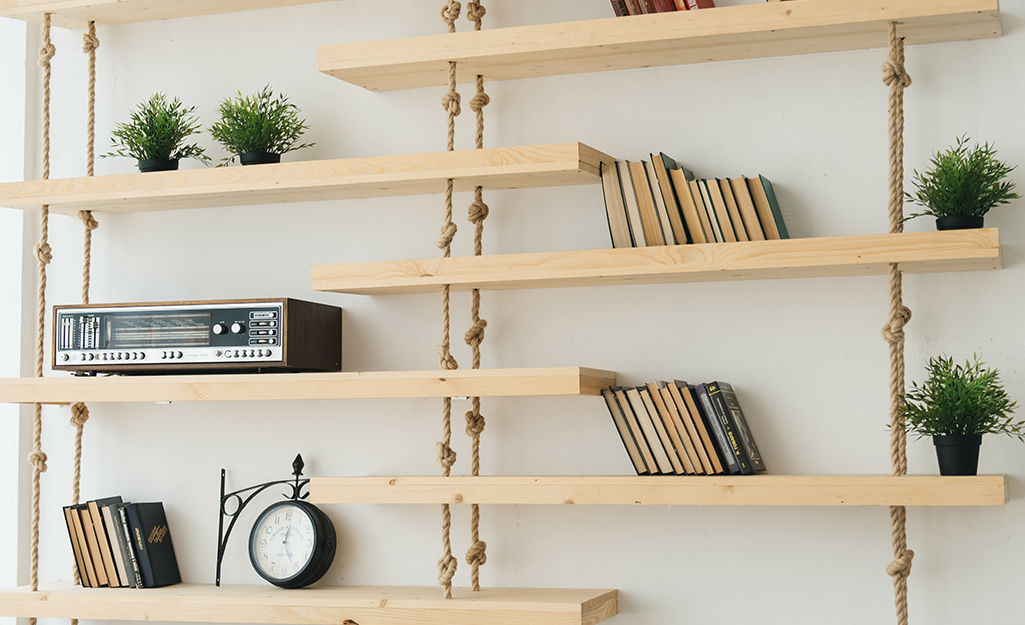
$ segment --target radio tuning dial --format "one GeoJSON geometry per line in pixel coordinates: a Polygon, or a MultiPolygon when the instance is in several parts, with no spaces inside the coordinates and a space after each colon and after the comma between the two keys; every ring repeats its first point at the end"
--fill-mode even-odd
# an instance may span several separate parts
{"type": "Polygon", "coordinates": [[[231,327],[231,332],[234,334],[240,334],[244,332],[246,328],[244,324],[240,322],[234,322],[231,327]]]}
{"type": "Polygon", "coordinates": [[[217,322],[212,328],[213,334],[218,335],[224,334],[227,328],[222,324],[217,322]]]}

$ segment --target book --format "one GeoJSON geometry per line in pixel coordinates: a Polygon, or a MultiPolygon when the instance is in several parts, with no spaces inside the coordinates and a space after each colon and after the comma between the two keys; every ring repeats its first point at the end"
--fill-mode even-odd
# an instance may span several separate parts
{"type": "Polygon", "coordinates": [[[712,383],[719,387],[720,395],[727,411],[731,417],[739,435],[739,439],[755,471],[765,471],[766,467],[741,407],[735,391],[730,383],[717,381],[712,383]]]}
{"type": "Polygon", "coordinates": [[[721,388],[717,382],[709,382],[702,385],[707,393],[708,400],[711,405],[712,413],[722,426],[728,446],[728,451],[733,454],[740,469],[740,473],[746,475],[754,473],[753,465],[744,445],[737,425],[730,410],[726,405],[722,395],[721,388]]]}
{"type": "Polygon", "coordinates": [[[673,12],[678,11],[674,0],[655,0],[656,8],[659,12],[673,12]]]}
{"type": "Polygon", "coordinates": [[[623,200],[623,192],[618,169],[615,163],[601,163],[601,176],[607,216],[613,248],[633,247],[632,237],[623,200]]]}
{"type": "Polygon", "coordinates": [[[688,8],[686,0],[674,0],[674,3],[678,11],[684,11],[688,10],[688,8]]]}
{"type": "Polygon", "coordinates": [[[650,473],[645,464],[635,437],[628,424],[622,409],[619,405],[612,388],[608,388],[601,391],[628,455],[638,475],[645,475],[650,473]]]}
{"type": "Polygon", "coordinates": [[[77,571],[82,587],[90,587],[94,584],[90,581],[91,572],[87,570],[83,553],[84,546],[80,541],[74,518],[77,514],[70,505],[62,508],[64,513],[77,571]]]}
{"type": "Polygon", "coordinates": [[[672,443],[675,448],[686,474],[699,474],[700,462],[695,462],[694,449],[689,444],[689,437],[678,416],[674,417],[674,411],[670,409],[672,401],[667,404],[661,390],[666,386],[666,382],[654,382],[646,385],[656,410],[661,416],[672,443]]]}
{"type": "Polygon", "coordinates": [[[625,161],[616,163],[619,172],[623,194],[623,199],[630,228],[634,247],[643,247],[647,245],[643,232],[642,220],[632,177],[629,170],[629,162],[625,161]]]}
{"type": "MultiPolygon", "coordinates": [[[[74,507],[79,516],[84,536],[84,541],[87,546],[93,572],[95,575],[96,585],[100,587],[110,585],[106,573],[106,568],[103,563],[95,530],[93,526],[92,516],[88,508],[87,504],[80,504],[74,507]]],[[[115,579],[115,588],[117,583],[115,579]]]]}
{"type": "Polygon", "coordinates": [[[632,433],[640,451],[649,474],[654,475],[659,474],[659,469],[653,453],[638,419],[634,411],[626,394],[626,389],[623,387],[612,387],[613,393],[621,410],[626,418],[628,426],[632,433]]]}
{"type": "Polygon", "coordinates": [[[654,2],[656,0],[640,0],[641,7],[644,14],[651,14],[656,13],[656,8],[654,2]]]}
{"type": "Polygon", "coordinates": [[[655,424],[655,429],[669,459],[672,469],[676,474],[681,475],[688,473],[687,466],[690,462],[684,460],[685,456],[682,443],[678,448],[675,439],[679,439],[679,435],[673,436],[675,428],[669,420],[664,405],[660,410],[654,398],[659,397],[657,389],[654,395],[651,391],[651,385],[638,386],[638,390],[652,420],[655,424]]]}
{"type": "Polygon", "coordinates": [[[626,3],[629,15],[639,15],[643,14],[643,9],[642,11],[640,0],[626,0],[626,3]]]}
{"type": "Polygon", "coordinates": [[[691,195],[694,201],[698,216],[701,222],[703,232],[707,243],[714,243],[716,240],[709,216],[708,209],[704,201],[704,197],[700,191],[700,187],[699,182],[695,179],[688,179],[688,185],[691,190],[691,195]]]}
{"type": "Polygon", "coordinates": [[[698,451],[704,465],[707,461],[706,470],[711,474],[723,474],[725,469],[695,401],[692,387],[684,381],[676,380],[669,388],[672,395],[687,423],[691,424],[698,435],[696,439],[700,441],[698,451]]]}
{"type": "Polygon", "coordinates": [[[626,387],[625,391],[631,406],[644,434],[646,440],[657,465],[659,474],[674,474],[674,469],[667,452],[656,430],[654,421],[643,401],[638,388],[626,387]]]}
{"type": "Polygon", "coordinates": [[[711,215],[715,218],[713,226],[716,230],[720,242],[735,242],[738,240],[736,235],[717,179],[705,179],[701,181],[703,191],[706,191],[712,207],[711,215]]]}
{"type": "MultiPolygon", "coordinates": [[[[677,241],[669,213],[669,209],[665,201],[654,165],[650,162],[644,161],[644,165],[659,221],[665,244],[668,245],[676,245],[677,241]]],[[[686,242],[685,237],[682,241],[686,242]]],[[[675,212],[675,205],[673,209],[675,212]]]]}
{"type": "Polygon", "coordinates": [[[663,153],[658,154],[651,154],[652,163],[658,183],[658,188],[661,193],[667,212],[672,232],[676,244],[685,244],[692,241],[688,231],[688,227],[682,216],[680,201],[672,181],[670,171],[678,168],[675,160],[663,153]]]}
{"type": "Polygon", "coordinates": [[[626,0],[611,0],[611,3],[616,16],[619,17],[629,15],[629,12],[626,5],[626,0]]]}
{"type": "Polygon", "coordinates": [[[678,432],[695,474],[707,474],[711,472],[707,464],[707,458],[701,459],[701,443],[696,432],[693,428],[692,424],[688,424],[689,416],[681,412],[670,390],[673,385],[664,381],[657,381],[656,386],[664,404],[678,432]]]}
{"type": "Polygon", "coordinates": [[[714,0],[685,0],[688,10],[702,9],[707,8],[715,8],[714,0]]]}
{"type": "Polygon", "coordinates": [[[172,541],[162,502],[147,502],[145,503],[127,503],[124,508],[128,523],[133,548],[135,552],[144,588],[160,587],[180,583],[180,577],[172,541]]]}
{"type": "Polygon", "coordinates": [[[91,518],[103,567],[110,587],[120,587],[126,585],[119,576],[117,567],[111,547],[111,540],[108,536],[106,525],[100,506],[105,506],[123,501],[120,496],[103,499],[88,501],[87,505],[91,518]]]}
{"type": "Polygon", "coordinates": [[[137,580],[132,565],[129,551],[131,547],[122,527],[119,511],[119,507],[123,507],[124,503],[116,502],[108,505],[101,509],[107,530],[107,534],[111,541],[111,548],[117,564],[119,576],[127,587],[137,587],[137,580]]]}
{"type": "Polygon", "coordinates": [[[706,426],[710,433],[715,449],[721,460],[724,468],[724,472],[731,474],[741,474],[742,470],[732,447],[729,442],[725,429],[719,419],[709,397],[705,384],[697,384],[692,386],[696,405],[706,426]]]}
{"type": "Polygon", "coordinates": [[[728,179],[716,179],[720,188],[721,195],[725,203],[726,207],[737,241],[748,241],[750,240],[745,227],[736,201],[730,184],[728,179]]]}
{"type": "Polygon", "coordinates": [[[627,162],[628,169],[633,186],[639,209],[639,213],[646,246],[657,246],[664,245],[665,241],[656,209],[652,192],[647,176],[644,162],[627,162]]]}
{"type": "Polygon", "coordinates": [[[765,240],[765,235],[759,219],[755,205],[748,186],[746,182],[743,178],[730,178],[729,181],[748,236],[749,240],[754,241],[760,241],[765,240]]]}
{"type": "Polygon", "coordinates": [[[789,239],[789,237],[779,206],[770,181],[760,174],[757,180],[745,178],[749,188],[757,210],[760,222],[764,230],[767,240],[789,239]]]}
{"type": "Polygon", "coordinates": [[[132,534],[129,524],[127,513],[125,509],[126,504],[117,504],[116,508],[121,526],[122,533],[126,541],[127,547],[126,554],[128,555],[132,570],[136,588],[143,588],[143,582],[135,549],[133,545],[132,534]]]}

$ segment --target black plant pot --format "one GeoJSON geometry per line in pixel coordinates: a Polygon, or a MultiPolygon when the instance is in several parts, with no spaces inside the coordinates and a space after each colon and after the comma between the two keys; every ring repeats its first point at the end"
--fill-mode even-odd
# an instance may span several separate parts
{"type": "Polygon", "coordinates": [[[271,163],[280,163],[281,154],[262,152],[254,152],[252,153],[244,153],[239,155],[239,158],[242,165],[266,164],[271,163]]]}
{"type": "Polygon", "coordinates": [[[936,435],[933,439],[937,454],[940,474],[949,476],[960,475],[977,475],[979,454],[983,435],[936,435]]]}
{"type": "Polygon", "coordinates": [[[179,159],[138,159],[138,167],[140,172],[170,171],[179,169],[179,159]]]}
{"type": "Polygon", "coordinates": [[[969,229],[982,228],[984,225],[984,216],[947,216],[936,218],[936,224],[937,230],[948,230],[969,229]]]}

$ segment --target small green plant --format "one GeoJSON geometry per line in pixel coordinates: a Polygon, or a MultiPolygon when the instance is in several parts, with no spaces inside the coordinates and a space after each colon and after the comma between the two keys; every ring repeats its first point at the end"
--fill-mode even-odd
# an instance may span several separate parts
{"type": "Polygon", "coordinates": [[[1014,192],[1015,182],[1004,179],[1015,168],[996,159],[996,150],[988,143],[968,148],[968,136],[961,136],[953,147],[944,152],[937,152],[931,160],[932,169],[923,173],[914,170],[913,184],[916,190],[914,194],[906,193],[906,200],[925,206],[926,211],[910,215],[907,219],[928,215],[936,217],[963,216],[984,216],[991,208],[1021,197],[1014,192]]]}
{"type": "Polygon", "coordinates": [[[250,96],[243,96],[240,91],[235,98],[227,98],[219,105],[220,120],[211,126],[211,135],[233,155],[222,164],[231,163],[237,155],[248,153],[270,153],[279,155],[313,146],[313,143],[300,144],[299,139],[308,127],[300,115],[300,108],[288,102],[287,96],[274,94],[268,85],[260,93],[250,96]]]}
{"type": "Polygon", "coordinates": [[[201,147],[194,143],[185,145],[185,139],[201,130],[198,118],[194,115],[195,107],[186,108],[178,98],[169,101],[164,93],[156,93],[130,113],[130,122],[117,124],[111,135],[112,151],[104,157],[119,156],[145,160],[153,159],[170,160],[193,158],[205,163],[210,160],[201,147]]]}
{"type": "Polygon", "coordinates": [[[1025,442],[1025,422],[1014,420],[1011,413],[1017,406],[1017,402],[1011,400],[1001,383],[997,369],[986,369],[976,354],[973,362],[966,361],[964,365],[955,364],[952,358],[941,356],[930,359],[927,364],[928,378],[920,387],[914,382],[911,391],[904,395],[901,410],[907,431],[919,436],[956,435],[1008,434],[1025,442]]]}

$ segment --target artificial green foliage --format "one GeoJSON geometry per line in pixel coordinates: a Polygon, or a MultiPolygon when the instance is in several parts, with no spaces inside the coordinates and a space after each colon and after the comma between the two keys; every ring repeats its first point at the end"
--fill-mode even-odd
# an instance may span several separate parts
{"type": "Polygon", "coordinates": [[[236,155],[247,153],[268,153],[281,154],[313,146],[313,143],[300,144],[299,139],[308,127],[300,116],[300,108],[288,102],[287,96],[274,94],[268,85],[260,93],[250,96],[243,96],[240,91],[237,96],[223,100],[219,109],[221,120],[211,125],[211,135],[233,155],[225,160],[225,164],[233,161],[236,155]]]}
{"type": "Polygon", "coordinates": [[[196,143],[185,145],[185,139],[201,130],[198,118],[194,115],[195,107],[186,108],[178,98],[169,102],[164,93],[157,93],[131,112],[131,122],[119,123],[111,133],[112,151],[104,156],[122,156],[141,160],[152,159],[166,159],[173,160],[192,158],[205,162],[211,160],[196,143]]]}
{"type": "Polygon", "coordinates": [[[1018,404],[1009,398],[1000,380],[997,369],[986,369],[976,354],[973,362],[966,361],[964,365],[955,364],[952,358],[938,357],[930,359],[927,365],[928,379],[920,386],[913,382],[911,391],[904,395],[901,410],[907,431],[923,436],[950,435],[1009,434],[1025,442],[1025,422],[1014,420],[1011,414],[1018,404]]]}
{"type": "Polygon", "coordinates": [[[1020,197],[1014,191],[1015,183],[1004,178],[1015,169],[996,159],[996,150],[988,143],[969,148],[967,135],[957,139],[956,145],[943,152],[937,152],[931,160],[932,169],[924,173],[914,172],[913,184],[916,190],[914,194],[906,194],[907,200],[925,206],[927,210],[912,215],[907,218],[929,215],[936,217],[959,216],[983,216],[992,208],[1020,197]]]}

